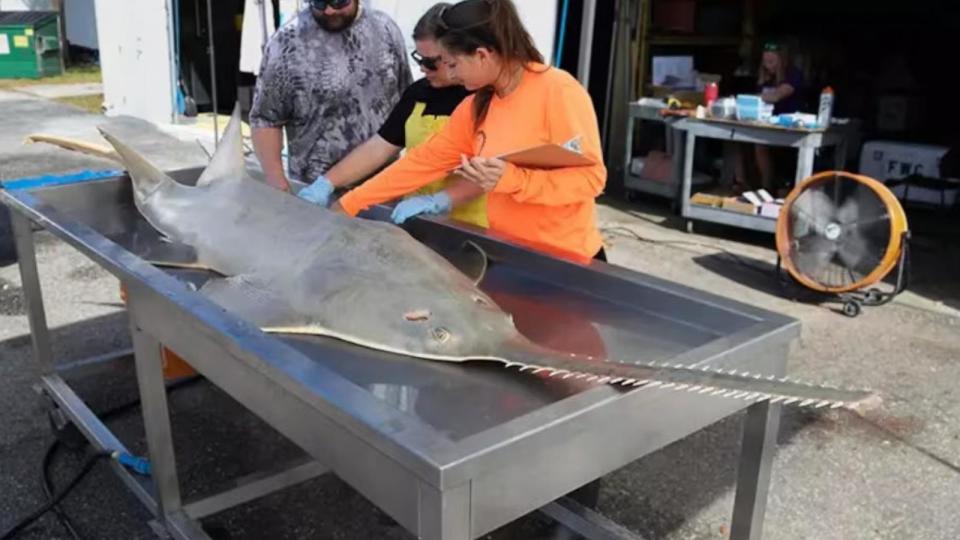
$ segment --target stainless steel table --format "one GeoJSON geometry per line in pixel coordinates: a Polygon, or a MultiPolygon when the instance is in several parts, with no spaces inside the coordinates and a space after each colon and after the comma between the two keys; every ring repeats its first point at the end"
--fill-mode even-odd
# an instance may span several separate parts
{"type": "Polygon", "coordinates": [[[780,127],[766,124],[728,120],[685,118],[673,124],[674,129],[685,132],[685,152],[674,154],[675,166],[679,168],[682,159],[681,215],[687,219],[687,229],[691,231],[692,219],[773,233],[776,226],[775,219],[691,203],[694,149],[698,138],[709,138],[727,141],[796,148],[798,152],[798,162],[795,181],[799,182],[812,175],[815,155],[820,148],[836,146],[836,170],[844,170],[847,153],[847,130],[835,126],[825,130],[816,130],[780,127]]]}
{"type": "MultiPolygon", "coordinates": [[[[190,287],[211,277],[201,272],[158,269],[143,260],[160,245],[156,234],[134,209],[129,178],[120,177],[83,183],[1,192],[0,197],[12,213],[35,359],[42,373],[42,389],[98,449],[124,450],[124,446],[75,393],[54,361],[38,276],[31,225],[45,228],[125,283],[145,430],[153,472],[151,479],[136,478],[117,465],[114,469],[174,538],[207,538],[198,520],[224,509],[329,471],[335,474],[421,539],[452,540],[473,539],[539,508],[593,538],[625,537],[626,533],[594,513],[555,501],[570,491],[745,408],[743,401],[645,388],[626,390],[606,385],[539,377],[489,365],[448,365],[381,353],[329,339],[271,336],[221,310],[190,287]],[[160,358],[161,344],[185,358],[206,378],[303,449],[313,460],[199,501],[185,501],[181,496],[160,358]]],[[[788,344],[800,333],[796,320],[597,261],[585,266],[556,260],[443,221],[415,220],[407,230],[445,256],[469,238],[487,249],[493,262],[481,287],[495,297],[517,299],[511,312],[542,341],[576,332],[595,333],[611,358],[720,366],[779,375],[785,373],[788,344]]],[[[731,535],[738,540],[760,538],[768,483],[779,418],[779,405],[751,405],[746,416],[731,535]]],[[[192,183],[200,171],[175,173],[179,181],[192,183]]],[[[369,217],[386,218],[382,207],[369,217]]]]}

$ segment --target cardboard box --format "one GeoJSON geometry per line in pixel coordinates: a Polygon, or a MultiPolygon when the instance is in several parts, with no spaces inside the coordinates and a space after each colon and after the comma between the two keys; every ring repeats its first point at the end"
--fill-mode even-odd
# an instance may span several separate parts
{"type": "Polygon", "coordinates": [[[700,192],[693,195],[690,200],[691,203],[703,206],[714,207],[718,208],[722,206],[724,200],[723,196],[700,192]]]}
{"type": "Polygon", "coordinates": [[[696,28],[696,0],[655,0],[652,11],[652,22],[654,29],[658,31],[688,33],[693,33],[696,28]]]}
{"type": "Polygon", "coordinates": [[[721,207],[725,210],[752,215],[757,215],[758,211],[758,207],[752,203],[744,199],[737,197],[728,197],[723,199],[721,207]]]}
{"type": "Polygon", "coordinates": [[[759,207],[759,215],[763,217],[774,219],[778,219],[783,206],[783,200],[777,200],[779,201],[765,202],[759,207]]]}

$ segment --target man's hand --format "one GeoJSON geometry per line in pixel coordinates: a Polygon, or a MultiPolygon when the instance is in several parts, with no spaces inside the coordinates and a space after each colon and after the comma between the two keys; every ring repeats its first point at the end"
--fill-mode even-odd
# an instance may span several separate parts
{"type": "Polygon", "coordinates": [[[401,224],[413,217],[422,214],[428,214],[435,215],[447,213],[451,209],[452,205],[451,199],[444,190],[439,192],[431,195],[412,197],[399,203],[394,209],[391,215],[391,219],[397,224],[401,224]]]}
{"type": "Polygon", "coordinates": [[[461,167],[456,173],[472,182],[481,188],[486,192],[492,191],[504,174],[506,166],[506,162],[497,158],[474,157],[469,159],[462,155],[461,158],[461,167]]]}
{"type": "Polygon", "coordinates": [[[300,198],[314,203],[320,206],[325,207],[329,206],[330,198],[334,190],[332,183],[324,176],[320,175],[313,183],[301,190],[297,195],[300,198]]]}
{"type": "Polygon", "coordinates": [[[266,176],[266,183],[271,186],[282,191],[287,192],[291,192],[291,186],[288,180],[284,176],[274,177],[266,176]]]}

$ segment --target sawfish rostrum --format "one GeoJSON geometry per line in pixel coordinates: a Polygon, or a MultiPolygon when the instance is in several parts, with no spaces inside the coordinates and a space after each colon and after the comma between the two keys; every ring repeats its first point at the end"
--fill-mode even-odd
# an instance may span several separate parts
{"type": "Polygon", "coordinates": [[[268,332],[330,336],[365,347],[431,360],[463,362],[474,360],[497,361],[522,370],[628,386],[662,387],[757,401],[767,400],[815,406],[855,407],[873,394],[864,391],[834,389],[754,376],[692,367],[601,362],[545,349],[529,341],[515,329],[511,317],[451,263],[400,228],[385,222],[352,218],[316,206],[252,178],[245,170],[239,110],[235,110],[216,153],[194,187],[176,182],[122,142],[100,129],[124,162],[132,180],[135,203],[140,213],[169,243],[189,245],[196,253],[196,265],[224,276],[209,281],[198,291],[226,310],[268,332]]]}

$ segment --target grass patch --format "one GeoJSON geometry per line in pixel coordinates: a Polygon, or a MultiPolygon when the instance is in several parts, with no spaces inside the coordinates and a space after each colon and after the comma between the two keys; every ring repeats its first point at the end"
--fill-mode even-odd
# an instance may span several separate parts
{"type": "Polygon", "coordinates": [[[67,68],[66,72],[60,75],[35,79],[0,79],[0,90],[26,86],[54,84],[101,83],[101,74],[100,67],[96,65],[84,65],[82,66],[75,66],[67,68]]]}
{"type": "Polygon", "coordinates": [[[95,94],[97,95],[71,96],[59,98],[55,98],[54,101],[74,106],[95,114],[102,114],[102,110],[103,94],[95,94]]]}

